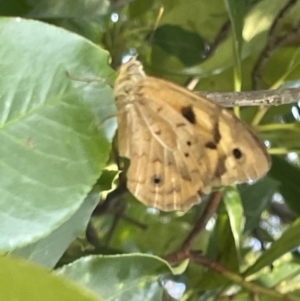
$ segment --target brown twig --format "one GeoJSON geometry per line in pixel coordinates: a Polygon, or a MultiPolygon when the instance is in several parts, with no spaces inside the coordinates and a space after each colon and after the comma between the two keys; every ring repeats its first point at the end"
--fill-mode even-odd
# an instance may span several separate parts
{"type": "Polygon", "coordinates": [[[143,230],[147,230],[148,226],[132,218],[127,216],[124,212],[126,208],[126,206],[124,202],[124,206],[115,214],[112,227],[110,229],[107,235],[107,238],[105,246],[108,247],[110,243],[114,233],[121,219],[122,220],[123,220],[138,227],[143,230]]]}
{"type": "Polygon", "coordinates": [[[276,48],[280,45],[281,45],[280,41],[281,40],[276,38],[275,34],[275,30],[279,22],[290,9],[297,1],[298,0],[289,0],[286,4],[279,12],[274,20],[274,21],[270,29],[268,37],[268,42],[267,44],[261,53],[253,69],[252,76],[254,90],[260,89],[261,87],[260,83],[262,72],[266,64],[266,63],[272,52],[274,52],[276,48]]]}
{"type": "Polygon", "coordinates": [[[101,241],[100,240],[98,236],[97,230],[96,229],[92,223],[91,220],[88,224],[86,231],[86,237],[87,241],[97,249],[102,247],[101,241]]]}
{"type": "Polygon", "coordinates": [[[217,47],[227,38],[229,31],[231,27],[231,21],[229,20],[224,23],[216,37],[212,43],[210,43],[208,52],[206,53],[205,54],[206,58],[209,56],[213,55],[217,47]]]}
{"type": "Polygon", "coordinates": [[[294,222],[297,217],[297,215],[288,207],[286,203],[272,202],[271,203],[269,207],[270,213],[279,217],[283,223],[290,223],[294,222]]]}
{"type": "Polygon", "coordinates": [[[229,270],[215,261],[209,258],[204,256],[198,252],[190,252],[190,259],[195,263],[199,264],[217,272],[221,274],[228,279],[233,282],[239,285],[245,289],[253,293],[258,294],[263,294],[272,298],[276,298],[281,300],[290,301],[299,301],[300,298],[295,296],[282,294],[273,288],[268,288],[252,282],[247,281],[245,278],[229,270]]]}
{"type": "MultiPolygon", "coordinates": [[[[125,182],[122,182],[116,189],[109,193],[107,197],[104,202],[100,203],[95,209],[93,213],[94,216],[98,216],[106,214],[113,214],[114,218],[112,226],[109,230],[106,241],[105,246],[108,246],[111,240],[115,230],[120,220],[124,220],[144,230],[148,229],[146,225],[140,222],[129,217],[124,213],[126,208],[126,203],[123,199],[124,194],[128,193],[125,182]]],[[[95,246],[100,244],[100,241],[95,230],[93,228],[92,224],[89,224],[87,231],[87,238],[90,243],[95,246]]]]}
{"type": "Polygon", "coordinates": [[[213,194],[202,215],[195,225],[193,229],[190,233],[186,239],[183,244],[182,249],[187,251],[191,250],[192,247],[199,235],[204,229],[207,223],[212,216],[216,211],[222,198],[222,191],[218,191],[213,194]]]}
{"type": "Polygon", "coordinates": [[[122,214],[124,213],[125,207],[125,203],[120,210],[119,211],[119,212],[114,215],[114,218],[112,226],[111,226],[107,235],[105,246],[108,247],[110,243],[114,233],[121,218],[122,218],[122,214]]]}
{"type": "Polygon", "coordinates": [[[109,193],[104,201],[104,202],[101,203],[94,209],[93,216],[98,216],[109,213],[109,214],[113,214],[117,213],[121,210],[122,210],[122,199],[123,195],[127,193],[127,189],[126,186],[120,185],[116,188],[116,189],[109,193]]]}
{"type": "Polygon", "coordinates": [[[134,225],[142,230],[147,230],[148,228],[148,226],[147,225],[136,220],[124,214],[121,215],[123,216],[121,216],[123,220],[128,222],[134,225]]]}
{"type": "Polygon", "coordinates": [[[200,234],[204,229],[209,219],[210,219],[217,209],[220,202],[222,198],[222,192],[218,191],[219,192],[215,192],[209,201],[203,213],[188,236],[185,240],[180,249],[176,251],[173,253],[166,255],[165,258],[170,264],[178,263],[189,257],[192,247],[196,240],[200,234]]]}
{"type": "Polygon", "coordinates": [[[294,28],[286,35],[277,39],[276,42],[276,48],[282,47],[286,45],[292,44],[293,43],[299,39],[300,31],[300,25],[298,22],[298,25],[294,28]]]}
{"type": "Polygon", "coordinates": [[[258,106],[262,105],[267,106],[275,106],[284,104],[297,103],[300,99],[300,88],[285,88],[287,89],[269,90],[248,91],[238,92],[214,92],[198,91],[194,91],[197,95],[204,96],[214,101],[223,106],[228,107],[232,107],[237,106],[241,107],[248,106],[258,106]]]}
{"type": "MultiPolygon", "coordinates": [[[[224,23],[214,41],[210,43],[208,47],[207,46],[207,51],[206,51],[202,54],[205,59],[213,55],[218,46],[227,38],[229,31],[231,27],[231,23],[229,19],[228,21],[224,23]]],[[[199,77],[195,76],[192,76],[194,77],[188,79],[186,85],[185,85],[188,89],[193,90],[196,85],[197,85],[199,81],[199,77]]]]}

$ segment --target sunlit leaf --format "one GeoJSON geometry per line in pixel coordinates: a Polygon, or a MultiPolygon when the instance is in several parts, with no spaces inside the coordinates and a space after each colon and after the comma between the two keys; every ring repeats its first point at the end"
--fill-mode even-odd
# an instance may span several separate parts
{"type": "Polygon", "coordinates": [[[1,164],[0,183],[1,199],[0,226],[1,230],[0,249],[5,250],[23,246],[48,235],[65,222],[78,210],[97,179],[106,163],[110,150],[110,142],[115,130],[114,120],[101,121],[114,111],[111,89],[102,79],[113,75],[107,64],[107,53],[81,37],[61,29],[38,22],[20,19],[0,19],[0,38],[3,44],[1,48],[1,64],[0,83],[1,89],[0,112],[0,150],[1,164]],[[98,81],[92,82],[76,80],[72,77],[84,79],[98,77],[98,81]]]}

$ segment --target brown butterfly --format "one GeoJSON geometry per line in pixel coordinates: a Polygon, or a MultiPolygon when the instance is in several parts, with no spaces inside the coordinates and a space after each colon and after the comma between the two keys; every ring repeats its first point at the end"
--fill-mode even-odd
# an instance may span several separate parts
{"type": "Polygon", "coordinates": [[[229,185],[237,182],[241,183],[257,179],[266,174],[270,167],[270,160],[265,146],[250,129],[229,111],[206,98],[199,96],[184,88],[161,79],[146,76],[141,63],[134,57],[128,62],[122,65],[114,89],[114,94],[118,112],[118,142],[120,155],[131,160],[127,175],[127,186],[131,193],[146,205],[166,211],[178,210],[186,211],[193,205],[200,201],[199,195],[209,193],[212,187],[218,185],[229,185]]]}

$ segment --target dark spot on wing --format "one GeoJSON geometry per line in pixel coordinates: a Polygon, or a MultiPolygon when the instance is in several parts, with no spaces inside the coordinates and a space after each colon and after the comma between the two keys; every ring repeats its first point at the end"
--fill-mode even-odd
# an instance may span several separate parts
{"type": "Polygon", "coordinates": [[[182,127],[187,125],[184,123],[178,123],[177,122],[176,127],[182,127]]]}
{"type": "Polygon", "coordinates": [[[161,130],[158,130],[154,132],[156,135],[160,135],[161,134],[161,130]]]}
{"type": "Polygon", "coordinates": [[[216,122],[213,129],[213,138],[215,143],[218,144],[221,139],[221,135],[219,131],[219,126],[218,122],[216,122]]]}
{"type": "Polygon", "coordinates": [[[163,180],[161,176],[157,175],[153,175],[151,179],[151,182],[156,186],[161,186],[163,184],[163,180]]]}
{"type": "Polygon", "coordinates": [[[225,163],[226,157],[220,157],[218,161],[218,162],[215,172],[215,177],[219,178],[220,177],[226,172],[226,168],[225,163]]]}
{"type": "Polygon", "coordinates": [[[184,153],[185,158],[186,157],[189,157],[189,153],[184,153]]]}
{"type": "Polygon", "coordinates": [[[187,141],[186,143],[189,147],[190,146],[192,145],[191,141],[187,141]]]}
{"type": "Polygon", "coordinates": [[[182,115],[192,124],[195,124],[196,122],[196,117],[194,112],[192,106],[186,106],[188,107],[183,107],[181,110],[182,115]]]}
{"type": "Polygon", "coordinates": [[[232,152],[232,153],[235,158],[236,159],[240,159],[242,156],[243,155],[240,149],[238,148],[234,148],[232,152]]]}
{"type": "Polygon", "coordinates": [[[206,148],[212,149],[216,149],[217,147],[215,143],[211,141],[209,143],[208,141],[205,145],[206,148]]]}

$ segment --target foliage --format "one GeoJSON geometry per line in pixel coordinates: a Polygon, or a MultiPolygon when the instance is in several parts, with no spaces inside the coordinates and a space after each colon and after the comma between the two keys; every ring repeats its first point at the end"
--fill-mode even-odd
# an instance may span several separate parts
{"type": "Polygon", "coordinates": [[[0,186],[1,196],[0,207],[0,251],[6,255],[1,258],[1,300],[38,300],[40,292],[50,300],[187,300],[300,300],[299,262],[300,220],[296,217],[300,214],[299,125],[299,108],[298,103],[266,108],[247,108],[238,112],[242,118],[253,125],[269,147],[273,162],[272,169],[266,177],[256,183],[227,188],[223,192],[223,201],[200,235],[194,240],[189,259],[177,261],[172,267],[166,260],[171,253],[179,255],[186,240],[194,230],[211,196],[185,214],[160,212],[152,208],[147,208],[118,186],[118,178],[122,178],[116,167],[114,139],[116,124],[112,87],[116,73],[108,64],[110,55],[112,67],[118,67],[124,58],[138,53],[148,73],[184,85],[191,79],[200,78],[195,90],[212,91],[232,91],[299,86],[300,72],[298,23],[300,12],[300,2],[288,0],[187,0],[83,1],[15,0],[0,2],[0,92],[0,155],[1,159],[0,186]],[[54,272],[49,274],[45,268],[54,272]]]}

